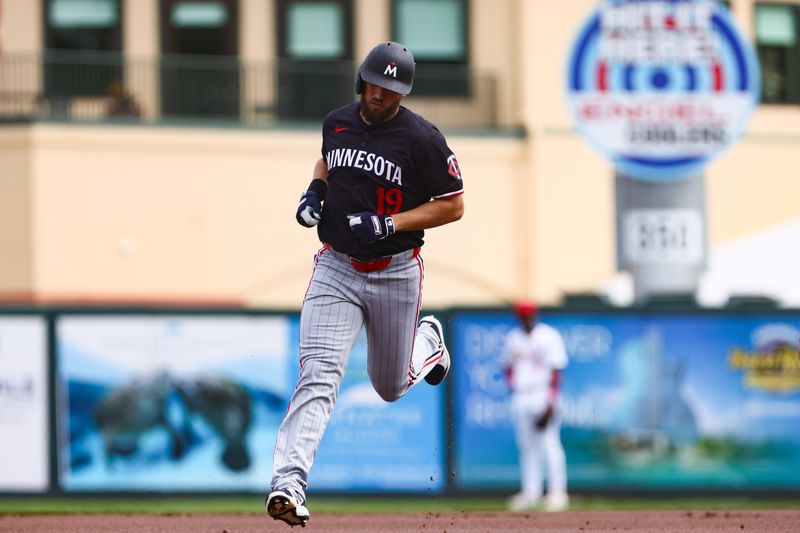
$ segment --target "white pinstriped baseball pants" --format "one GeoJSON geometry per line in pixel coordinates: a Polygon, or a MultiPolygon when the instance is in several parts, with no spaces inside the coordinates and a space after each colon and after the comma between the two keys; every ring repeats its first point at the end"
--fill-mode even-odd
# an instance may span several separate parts
{"type": "Polygon", "coordinates": [[[337,397],[351,349],[362,327],[366,326],[368,346],[368,373],[374,389],[386,401],[395,401],[423,378],[434,366],[424,367],[423,362],[438,350],[438,341],[417,328],[424,272],[422,258],[410,250],[394,256],[388,268],[373,272],[360,272],[354,269],[348,256],[324,247],[316,254],[314,271],[306,294],[300,320],[300,378],[278,433],[273,460],[272,490],[288,490],[300,501],[304,501],[308,474],[337,397]]]}
{"type": "Polygon", "coordinates": [[[544,411],[527,398],[525,394],[515,393],[512,397],[512,405],[515,427],[516,440],[519,451],[521,482],[521,493],[533,499],[539,499],[543,493],[543,484],[542,459],[546,465],[548,494],[566,494],[567,486],[566,458],[560,435],[561,422],[558,410],[543,431],[536,428],[536,422],[544,411]]]}

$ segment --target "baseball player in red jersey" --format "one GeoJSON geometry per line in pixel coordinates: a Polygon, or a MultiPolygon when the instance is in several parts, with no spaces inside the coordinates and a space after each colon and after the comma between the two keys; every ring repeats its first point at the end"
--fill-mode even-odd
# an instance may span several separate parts
{"type": "Polygon", "coordinates": [[[308,474],[334,405],[352,347],[362,327],[366,327],[368,343],[368,373],[375,391],[388,403],[399,399],[423,378],[430,384],[439,385],[451,367],[441,324],[434,316],[419,317],[424,271],[421,249],[425,230],[456,221],[463,215],[463,186],[458,162],[438,128],[399,103],[412,89],[415,65],[411,52],[401,44],[383,41],[371,50],[358,70],[355,88],[361,99],[331,111],[323,122],[322,156],[315,164],[312,182],[302,195],[296,217],[301,226],[316,227],[322,248],[317,252],[300,319],[300,378],[275,443],[271,489],[265,503],[269,515],[290,525],[305,525],[310,516],[304,501],[308,474]]]}
{"type": "Polygon", "coordinates": [[[545,510],[560,511],[568,506],[565,453],[560,438],[560,421],[557,410],[561,371],[569,364],[564,343],[560,333],[551,326],[537,321],[538,313],[537,305],[529,301],[519,301],[513,308],[521,324],[507,335],[504,351],[504,367],[512,395],[512,406],[517,443],[519,451],[522,486],[520,492],[510,499],[509,508],[514,511],[533,509],[542,502],[543,484],[541,461],[543,455],[547,466],[548,493],[544,503],[545,510]]]}

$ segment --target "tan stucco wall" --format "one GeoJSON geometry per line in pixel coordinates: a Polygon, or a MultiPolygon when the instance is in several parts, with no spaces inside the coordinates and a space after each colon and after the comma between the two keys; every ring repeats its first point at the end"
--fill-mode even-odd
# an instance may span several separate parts
{"type": "MultiPolygon", "coordinates": [[[[300,227],[293,218],[298,195],[308,182],[319,141],[319,133],[256,132],[130,127],[84,127],[39,125],[7,131],[5,146],[14,146],[30,135],[32,167],[26,174],[32,191],[35,292],[43,298],[122,299],[150,298],[167,300],[242,301],[258,305],[297,307],[307,284],[313,254],[318,248],[315,232],[300,227]]],[[[424,256],[427,263],[425,305],[500,301],[514,295],[521,273],[514,258],[520,248],[514,230],[514,212],[506,207],[514,197],[524,145],[520,140],[458,137],[450,143],[468,170],[468,212],[459,224],[429,231],[424,256]]],[[[0,278],[10,279],[8,267],[1,267],[0,278]]]]}
{"type": "Polygon", "coordinates": [[[24,0],[0,0],[2,13],[0,17],[0,42],[2,42],[2,54],[37,52],[43,48],[42,19],[42,13],[40,1],[24,0]]]}
{"type": "Polygon", "coordinates": [[[707,190],[709,217],[709,231],[712,244],[717,244],[800,217],[800,183],[797,170],[800,166],[800,109],[780,106],[763,106],[755,114],[747,134],[729,150],[707,168],[707,190]]]}
{"type": "Polygon", "coordinates": [[[136,86],[136,99],[146,117],[152,117],[156,115],[160,106],[160,90],[157,69],[151,67],[160,55],[160,45],[159,6],[157,0],[141,0],[134,2],[122,2],[123,40],[123,48],[126,52],[128,59],[125,66],[125,76],[128,88],[136,86]]]}
{"type": "Polygon", "coordinates": [[[27,293],[34,287],[32,247],[34,242],[32,233],[33,225],[31,178],[33,171],[31,163],[31,148],[28,131],[24,128],[0,128],[0,293],[27,293]]]}

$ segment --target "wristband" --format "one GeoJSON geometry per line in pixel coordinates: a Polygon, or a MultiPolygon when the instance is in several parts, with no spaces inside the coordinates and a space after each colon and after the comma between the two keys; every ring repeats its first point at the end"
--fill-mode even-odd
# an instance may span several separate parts
{"type": "Polygon", "coordinates": [[[309,185],[307,190],[315,193],[318,197],[320,201],[324,201],[327,191],[328,186],[326,182],[318,178],[314,178],[309,185]]]}

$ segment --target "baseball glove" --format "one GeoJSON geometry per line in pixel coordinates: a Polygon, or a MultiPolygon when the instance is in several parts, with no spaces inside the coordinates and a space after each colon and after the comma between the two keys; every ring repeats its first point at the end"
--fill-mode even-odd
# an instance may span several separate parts
{"type": "Polygon", "coordinates": [[[548,405],[547,409],[543,412],[541,416],[535,421],[535,425],[537,430],[541,430],[545,429],[551,420],[553,416],[554,412],[552,405],[548,405]]]}

